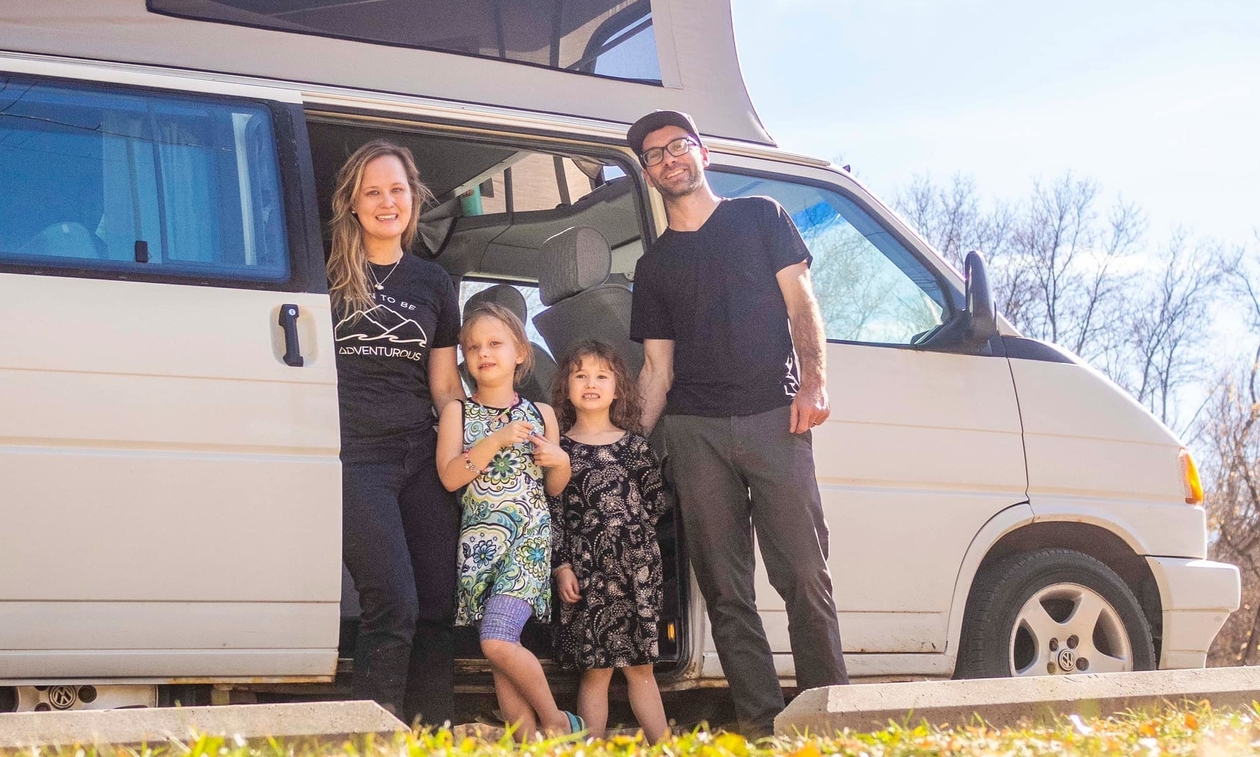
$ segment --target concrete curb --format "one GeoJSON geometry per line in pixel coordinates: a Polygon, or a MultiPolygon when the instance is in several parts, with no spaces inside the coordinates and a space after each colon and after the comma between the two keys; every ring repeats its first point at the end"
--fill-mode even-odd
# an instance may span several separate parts
{"type": "Polygon", "coordinates": [[[792,736],[799,733],[830,734],[846,728],[865,731],[884,728],[891,722],[917,724],[925,720],[936,725],[968,723],[977,716],[998,727],[1050,721],[1055,715],[1107,716],[1133,709],[1156,707],[1171,702],[1208,700],[1214,707],[1247,707],[1260,698],[1260,667],[1051,676],[1019,679],[989,679],[879,684],[825,687],[802,692],[775,720],[775,733],[792,736]]]}
{"type": "Polygon", "coordinates": [[[0,714],[0,749],[28,748],[33,746],[110,744],[123,745],[188,740],[196,734],[241,738],[247,740],[269,737],[341,739],[354,735],[375,734],[391,735],[408,729],[403,723],[374,702],[353,701],[288,704],[269,704],[201,707],[22,713],[0,714]]]}

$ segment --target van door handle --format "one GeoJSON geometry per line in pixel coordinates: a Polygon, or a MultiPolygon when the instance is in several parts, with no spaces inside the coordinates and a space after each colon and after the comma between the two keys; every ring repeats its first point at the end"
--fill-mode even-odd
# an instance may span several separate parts
{"type": "Polygon", "coordinates": [[[286,353],[282,356],[285,364],[292,367],[301,367],[305,364],[301,354],[297,329],[297,319],[299,315],[299,309],[297,305],[291,304],[283,304],[280,309],[280,313],[278,322],[284,333],[286,353]]]}

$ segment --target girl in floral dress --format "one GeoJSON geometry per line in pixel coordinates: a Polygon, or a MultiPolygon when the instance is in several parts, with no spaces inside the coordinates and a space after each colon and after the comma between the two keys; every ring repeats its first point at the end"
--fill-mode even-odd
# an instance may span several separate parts
{"type": "Polygon", "coordinates": [[[443,410],[439,425],[437,459],[440,481],[452,492],[463,487],[456,625],[480,625],[481,648],[492,667],[500,707],[519,741],[539,730],[562,734],[584,730],[580,717],[557,709],[538,659],[519,642],[522,628],[532,615],[546,622],[550,616],[550,515],[545,495],[561,492],[570,477],[569,457],[560,447],[558,425],[552,408],[519,397],[514,390],[515,382],[530,369],[531,350],[522,324],[516,316],[501,306],[487,302],[467,315],[459,336],[466,363],[478,387],[470,400],[451,401],[443,410]]]}
{"type": "Polygon", "coordinates": [[[561,362],[553,384],[553,399],[564,434],[560,445],[569,455],[572,475],[561,496],[552,498],[553,562],[558,591],[563,602],[554,635],[556,657],[562,666],[582,670],[577,707],[593,736],[602,736],[607,723],[609,683],[616,668],[626,677],[631,707],[647,739],[657,743],[669,730],[652,667],[658,656],[658,625],[662,595],[662,562],[654,526],[666,506],[659,465],[645,438],[638,431],[640,412],[637,389],[620,357],[606,343],[588,342],[575,346],[561,362]]]}

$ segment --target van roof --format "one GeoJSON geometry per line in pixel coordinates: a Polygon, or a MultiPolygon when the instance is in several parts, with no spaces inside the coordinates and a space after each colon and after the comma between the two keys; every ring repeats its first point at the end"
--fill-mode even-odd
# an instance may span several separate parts
{"type": "MultiPolygon", "coordinates": [[[[138,64],[391,93],[579,117],[628,124],[650,110],[668,108],[692,113],[704,135],[773,145],[752,106],[739,69],[729,0],[649,0],[661,83],[622,80],[516,62],[249,25],[179,17],[151,11],[144,0],[45,0],[39,3],[0,3],[0,51],[48,55],[83,60],[138,64]]],[[[319,0],[275,3],[203,0],[163,0],[153,5],[189,9],[188,15],[203,15],[197,9],[212,6],[320,6],[319,0]]],[[[377,12],[385,6],[368,2],[361,13],[377,12]]]]}

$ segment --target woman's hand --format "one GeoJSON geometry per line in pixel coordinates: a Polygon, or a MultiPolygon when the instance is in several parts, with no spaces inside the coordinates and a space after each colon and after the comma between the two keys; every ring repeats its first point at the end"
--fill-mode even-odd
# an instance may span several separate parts
{"type": "Polygon", "coordinates": [[[530,439],[533,433],[533,424],[525,421],[512,421],[488,437],[501,450],[524,442],[530,439]]]}
{"type": "Polygon", "coordinates": [[[542,468],[568,468],[570,463],[569,457],[560,446],[542,435],[530,435],[529,440],[533,445],[533,454],[535,462],[542,468]]]}
{"type": "Polygon", "coordinates": [[[563,602],[567,604],[573,604],[579,601],[581,598],[578,581],[574,572],[570,566],[566,565],[556,570],[556,579],[558,592],[563,602]]]}

